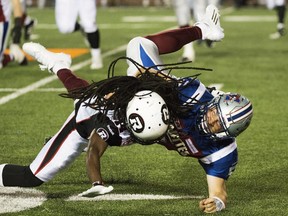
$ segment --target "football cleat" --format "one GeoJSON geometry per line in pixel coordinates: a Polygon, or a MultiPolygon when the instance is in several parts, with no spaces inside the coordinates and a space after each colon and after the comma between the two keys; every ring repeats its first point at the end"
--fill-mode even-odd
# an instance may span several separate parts
{"type": "Polygon", "coordinates": [[[285,34],[286,33],[284,28],[281,28],[277,30],[278,31],[269,35],[271,36],[269,36],[271,40],[275,40],[280,38],[284,36],[285,34]]]}
{"type": "Polygon", "coordinates": [[[98,186],[93,186],[93,187],[79,194],[78,195],[78,196],[83,197],[94,197],[99,195],[103,195],[109,193],[114,189],[113,186],[109,186],[107,187],[103,185],[96,185],[98,186]]]}
{"type": "Polygon", "coordinates": [[[220,17],[219,10],[213,5],[208,5],[206,9],[206,12],[204,16],[200,22],[195,23],[194,27],[195,26],[197,26],[201,29],[202,33],[202,39],[204,40],[217,41],[221,41],[224,37],[224,31],[222,27],[221,29],[220,22],[220,17]]]}
{"type": "Polygon", "coordinates": [[[103,68],[103,64],[101,55],[100,54],[98,55],[92,56],[92,62],[90,68],[90,69],[95,70],[103,68]]]}
{"type": "Polygon", "coordinates": [[[71,56],[63,53],[55,53],[48,51],[45,47],[38,43],[30,42],[23,44],[23,50],[28,54],[37,60],[40,64],[40,69],[42,70],[49,69],[47,70],[56,74],[60,69],[64,69],[65,68],[69,69],[71,65],[71,56]]]}
{"type": "Polygon", "coordinates": [[[10,47],[10,54],[13,56],[14,60],[18,62],[20,66],[21,65],[27,65],[28,63],[27,59],[18,44],[11,44],[10,47]]]}

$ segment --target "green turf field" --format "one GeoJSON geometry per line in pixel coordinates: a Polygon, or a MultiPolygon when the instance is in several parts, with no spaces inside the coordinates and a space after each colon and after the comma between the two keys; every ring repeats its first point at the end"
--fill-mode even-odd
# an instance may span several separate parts
{"type": "MultiPolygon", "coordinates": [[[[287,36],[276,41],[271,41],[267,36],[276,29],[276,14],[263,8],[247,8],[236,11],[231,11],[224,9],[221,18],[225,33],[225,39],[210,50],[203,44],[195,44],[196,60],[192,66],[214,68],[214,72],[203,72],[200,78],[205,84],[219,83],[224,85],[222,90],[242,93],[252,101],[254,106],[254,116],[251,126],[238,138],[239,164],[227,183],[228,191],[228,205],[226,210],[219,214],[232,216],[239,215],[283,216],[288,214],[287,156],[288,114],[287,102],[288,78],[287,59],[288,51],[287,36]]],[[[97,215],[102,216],[171,215],[205,215],[198,210],[199,199],[208,195],[205,174],[196,159],[180,157],[177,152],[170,152],[159,146],[146,146],[134,145],[130,147],[119,148],[115,147],[108,149],[102,159],[102,171],[106,184],[115,186],[112,194],[130,194],[175,195],[181,199],[110,201],[66,201],[69,197],[74,196],[90,187],[85,168],[85,152],[67,169],[50,182],[44,184],[36,189],[45,193],[47,200],[38,207],[15,213],[5,213],[5,215],[54,215],[97,215]],[[184,198],[189,195],[193,198],[184,198]]],[[[32,91],[27,92],[12,100],[11,94],[51,75],[46,72],[40,71],[36,62],[31,62],[25,67],[19,67],[15,62],[0,71],[0,120],[0,163],[29,164],[42,147],[45,137],[52,135],[58,130],[73,108],[73,101],[57,96],[63,91],[60,82],[56,79],[32,91]]],[[[101,32],[101,44],[104,57],[105,68],[101,71],[91,71],[88,65],[74,72],[87,80],[97,81],[106,77],[109,64],[114,58],[126,55],[124,51],[117,52],[115,49],[124,45],[134,36],[150,34],[176,26],[173,10],[165,8],[124,8],[98,9],[98,21],[101,32]],[[127,22],[131,16],[142,16],[150,18],[145,22],[127,22]]],[[[28,13],[38,19],[38,26],[33,32],[41,37],[37,41],[49,48],[87,48],[80,33],[61,35],[56,29],[53,9],[38,10],[31,8],[28,13]]],[[[178,52],[164,57],[167,63],[176,62],[182,53],[178,52]]],[[[73,59],[73,66],[89,59],[91,55],[87,54],[73,59]]],[[[126,62],[120,62],[117,69],[119,75],[125,75],[126,62]]],[[[192,75],[200,71],[174,71],[175,75],[192,75]]]]}

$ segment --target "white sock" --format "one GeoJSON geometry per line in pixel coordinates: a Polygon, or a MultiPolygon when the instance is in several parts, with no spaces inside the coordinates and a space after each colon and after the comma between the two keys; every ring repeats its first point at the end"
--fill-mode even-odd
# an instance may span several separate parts
{"type": "Polygon", "coordinates": [[[278,31],[280,29],[282,29],[286,26],[282,23],[278,23],[277,26],[278,31]]]}
{"type": "Polygon", "coordinates": [[[199,22],[194,25],[198,27],[201,29],[202,34],[202,38],[203,40],[206,39],[206,35],[207,35],[210,29],[209,29],[208,25],[202,22],[199,22]]]}
{"type": "Polygon", "coordinates": [[[100,58],[101,56],[101,49],[99,48],[97,49],[92,49],[90,50],[92,57],[93,59],[93,57],[96,58],[100,58]]]}
{"type": "Polygon", "coordinates": [[[28,25],[31,21],[32,20],[30,16],[26,16],[25,20],[24,21],[24,25],[28,25]]]}
{"type": "Polygon", "coordinates": [[[5,186],[3,184],[3,180],[2,176],[3,170],[6,164],[1,164],[0,167],[0,186],[5,186]]]}

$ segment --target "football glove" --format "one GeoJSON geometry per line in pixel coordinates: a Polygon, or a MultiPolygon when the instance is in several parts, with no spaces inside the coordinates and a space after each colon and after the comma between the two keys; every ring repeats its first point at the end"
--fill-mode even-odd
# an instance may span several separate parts
{"type": "Polygon", "coordinates": [[[79,194],[78,196],[87,197],[94,197],[100,195],[106,194],[111,192],[114,189],[113,186],[108,186],[108,187],[101,185],[95,185],[97,186],[93,186],[89,189],[79,194]]]}

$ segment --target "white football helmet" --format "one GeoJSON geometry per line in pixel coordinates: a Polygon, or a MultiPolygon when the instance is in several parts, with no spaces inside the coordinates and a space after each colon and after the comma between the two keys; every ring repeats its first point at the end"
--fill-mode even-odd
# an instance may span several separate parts
{"type": "Polygon", "coordinates": [[[229,137],[236,137],[248,127],[251,121],[253,114],[253,110],[251,102],[245,97],[235,93],[227,93],[222,95],[215,97],[212,101],[205,105],[200,108],[200,114],[198,117],[198,127],[200,132],[211,137],[215,139],[221,139],[229,137]],[[219,123],[221,127],[221,130],[215,133],[212,133],[209,127],[207,113],[208,109],[216,109],[217,114],[219,118],[219,123]]]}
{"type": "Polygon", "coordinates": [[[157,93],[149,90],[143,90],[136,93],[134,97],[129,101],[126,111],[126,116],[127,126],[134,136],[137,142],[146,144],[150,144],[155,142],[160,139],[166,132],[168,128],[170,119],[169,111],[167,106],[165,102],[161,96],[157,93]]]}

